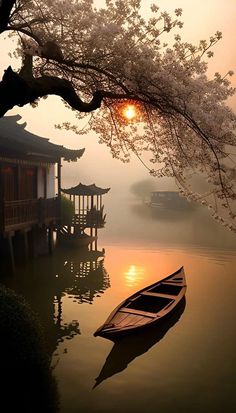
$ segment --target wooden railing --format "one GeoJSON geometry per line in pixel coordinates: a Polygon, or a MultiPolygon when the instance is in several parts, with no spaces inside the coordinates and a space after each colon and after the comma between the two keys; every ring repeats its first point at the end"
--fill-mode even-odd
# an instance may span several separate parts
{"type": "Polygon", "coordinates": [[[59,219],[60,215],[60,208],[59,199],[57,198],[46,199],[40,198],[41,199],[26,200],[8,201],[4,201],[0,203],[0,231],[4,232],[5,231],[13,230],[24,227],[28,225],[39,224],[46,224],[51,221],[59,219]]]}
{"type": "Polygon", "coordinates": [[[76,214],[73,216],[71,225],[80,227],[81,229],[90,228],[101,228],[104,226],[105,222],[105,217],[107,217],[103,215],[102,211],[90,210],[86,211],[84,210],[79,213],[81,214],[76,214]]]}
{"type": "Polygon", "coordinates": [[[89,228],[101,228],[104,226],[105,222],[106,215],[105,214],[104,216],[102,211],[97,211],[91,210],[87,212],[86,219],[86,226],[89,228]]]}

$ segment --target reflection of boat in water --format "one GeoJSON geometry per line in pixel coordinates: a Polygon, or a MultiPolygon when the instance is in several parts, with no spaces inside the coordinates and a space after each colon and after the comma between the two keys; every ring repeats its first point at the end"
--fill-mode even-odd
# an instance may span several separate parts
{"type": "Polygon", "coordinates": [[[89,236],[88,234],[84,233],[74,233],[66,232],[60,234],[59,243],[60,243],[68,247],[68,248],[75,247],[86,247],[92,243],[96,240],[97,240],[97,236],[89,236]]]}
{"type": "Polygon", "coordinates": [[[94,387],[98,386],[101,382],[114,375],[126,369],[129,363],[133,361],[133,360],[146,352],[164,337],[168,330],[178,322],[185,308],[186,302],[185,297],[183,297],[176,307],[175,311],[157,327],[152,327],[145,332],[145,334],[141,333],[137,333],[125,336],[116,341],[110,353],[107,358],[103,367],[99,375],[96,379],[94,387]]]}
{"type": "Polygon", "coordinates": [[[132,333],[136,331],[142,330],[149,328],[153,325],[157,325],[171,313],[184,296],[186,291],[186,283],[184,270],[182,266],[179,270],[165,278],[137,292],[124,301],[113,311],[105,322],[94,334],[96,336],[101,336],[112,340],[121,335],[132,333]]]}

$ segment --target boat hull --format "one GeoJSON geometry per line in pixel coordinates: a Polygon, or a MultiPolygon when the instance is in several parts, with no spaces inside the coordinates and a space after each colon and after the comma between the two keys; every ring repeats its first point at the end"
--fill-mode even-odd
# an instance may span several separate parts
{"type": "Polygon", "coordinates": [[[94,334],[94,336],[99,336],[110,339],[113,341],[119,337],[141,331],[151,327],[160,325],[167,320],[170,315],[177,310],[185,295],[186,291],[186,281],[183,266],[178,271],[163,279],[139,291],[121,303],[110,315],[106,321],[94,334]]]}
{"type": "Polygon", "coordinates": [[[169,320],[171,320],[175,313],[178,313],[179,311],[183,306],[185,302],[185,297],[183,297],[173,310],[162,317],[156,320],[149,324],[146,324],[142,326],[133,328],[120,330],[121,331],[105,332],[106,331],[95,332],[94,336],[99,336],[110,340],[114,342],[115,342],[127,336],[141,333],[154,329],[162,329],[167,322],[168,324],[169,320]]]}

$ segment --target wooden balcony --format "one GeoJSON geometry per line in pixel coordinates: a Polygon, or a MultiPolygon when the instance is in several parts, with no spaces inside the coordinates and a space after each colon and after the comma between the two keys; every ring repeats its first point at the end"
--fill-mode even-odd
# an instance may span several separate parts
{"type": "Polygon", "coordinates": [[[105,224],[106,215],[104,215],[102,211],[86,210],[80,210],[79,213],[73,215],[72,219],[66,222],[64,220],[63,224],[70,227],[79,228],[80,230],[84,230],[86,228],[103,228],[105,224]]]}
{"type": "Polygon", "coordinates": [[[87,212],[86,219],[86,227],[91,228],[103,228],[105,224],[106,215],[103,215],[103,211],[101,211],[91,210],[87,212]]]}
{"type": "Polygon", "coordinates": [[[72,219],[72,221],[68,225],[74,227],[78,227],[82,230],[86,228],[103,228],[105,224],[106,215],[103,214],[103,211],[91,210],[81,210],[80,213],[75,214],[72,219]]]}
{"type": "Polygon", "coordinates": [[[59,198],[55,198],[47,199],[39,198],[41,199],[35,199],[11,201],[6,201],[0,202],[0,232],[5,233],[3,232],[13,231],[21,229],[35,225],[48,225],[59,220],[60,216],[60,202],[59,198]]]}

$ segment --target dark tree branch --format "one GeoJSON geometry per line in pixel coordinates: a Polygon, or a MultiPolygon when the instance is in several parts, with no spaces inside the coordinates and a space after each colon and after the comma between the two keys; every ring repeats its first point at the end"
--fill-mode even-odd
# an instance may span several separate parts
{"type": "Polygon", "coordinates": [[[12,9],[16,2],[16,0],[1,0],[0,3],[0,33],[4,32],[8,25],[12,9]]]}
{"type": "MultiPolygon", "coordinates": [[[[2,80],[0,83],[0,117],[4,116],[5,113],[16,105],[19,106],[23,106],[29,103],[35,102],[38,98],[49,95],[56,95],[62,98],[74,109],[83,112],[90,112],[100,107],[103,97],[107,96],[111,98],[115,96],[108,92],[95,91],[92,100],[88,103],[82,101],[69,81],[67,80],[51,76],[43,76],[35,79],[32,74],[32,58],[29,56],[25,56],[22,68],[19,74],[13,71],[10,65],[5,71],[2,80]]],[[[122,96],[116,95],[121,98],[125,96],[122,96]]]]}
{"type": "Polygon", "coordinates": [[[133,97],[125,92],[122,94],[115,93],[107,91],[95,91],[92,100],[88,103],[81,100],[71,82],[68,80],[54,76],[43,75],[43,76],[35,78],[33,75],[33,67],[32,56],[25,54],[20,72],[18,73],[14,72],[10,65],[5,71],[1,82],[0,83],[0,117],[3,117],[7,112],[15,106],[23,106],[29,103],[33,103],[40,98],[49,95],[57,95],[63,99],[74,109],[81,112],[90,112],[98,109],[101,105],[103,98],[116,99],[130,99],[133,97]]]}

